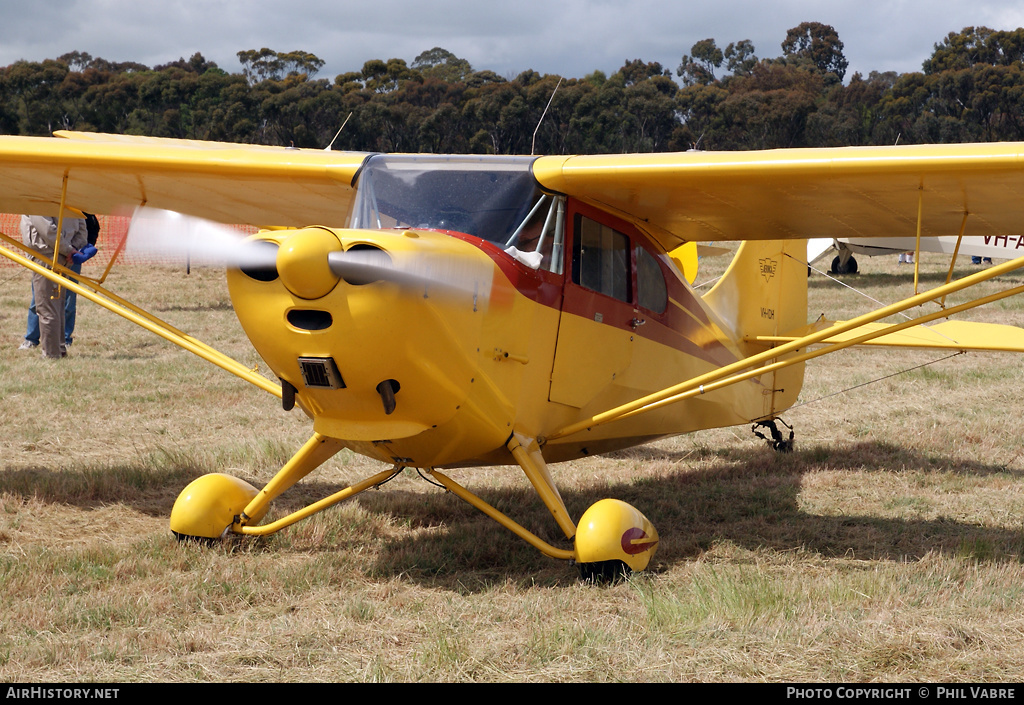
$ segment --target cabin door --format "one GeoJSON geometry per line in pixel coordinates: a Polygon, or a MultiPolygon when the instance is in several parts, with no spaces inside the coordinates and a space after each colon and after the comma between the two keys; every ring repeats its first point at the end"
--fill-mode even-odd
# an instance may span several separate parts
{"type": "Polygon", "coordinates": [[[549,393],[550,401],[582,408],[612,386],[628,369],[632,361],[636,310],[633,305],[632,255],[629,237],[615,228],[601,212],[570,201],[566,270],[571,274],[565,278],[563,302],[549,393]]]}

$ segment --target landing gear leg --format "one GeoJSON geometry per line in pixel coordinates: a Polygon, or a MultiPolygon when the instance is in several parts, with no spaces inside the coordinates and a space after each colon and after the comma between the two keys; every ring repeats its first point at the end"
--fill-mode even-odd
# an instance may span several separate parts
{"type": "Polygon", "coordinates": [[[536,440],[514,433],[507,446],[568,538],[575,540],[575,559],[584,580],[594,582],[604,582],[615,579],[632,571],[646,568],[655,550],[658,540],[657,532],[644,515],[627,503],[612,499],[604,499],[591,506],[582,516],[578,527],[573,525],[550,475],[536,440]]]}
{"type": "Polygon", "coordinates": [[[568,550],[553,546],[520,525],[438,470],[429,470],[428,474],[451,492],[487,515],[549,557],[575,561],[584,580],[603,581],[646,568],[654,553],[658,542],[658,535],[652,524],[637,510],[625,502],[613,499],[600,500],[589,508],[581,517],[578,527],[572,522],[549,473],[538,444],[535,439],[514,432],[507,442],[507,448],[530,480],[567,538],[574,541],[574,549],[568,550]]]}
{"type": "Polygon", "coordinates": [[[179,496],[172,509],[170,522],[172,531],[178,538],[194,538],[213,539],[223,537],[233,532],[238,533],[243,525],[256,524],[264,517],[271,501],[344,447],[343,441],[315,434],[263,489],[259,490],[243,480],[220,473],[204,475],[188,485],[179,496]]]}
{"type": "Polygon", "coordinates": [[[549,473],[538,444],[535,439],[526,437],[515,432],[506,445],[519,464],[568,539],[572,539],[577,534],[577,528],[570,518],[563,501],[549,473]]]}
{"type": "Polygon", "coordinates": [[[263,516],[269,507],[270,502],[329,459],[344,447],[344,441],[315,433],[306,443],[282,468],[245,508],[241,516],[242,524],[257,523],[256,516],[263,516]]]}

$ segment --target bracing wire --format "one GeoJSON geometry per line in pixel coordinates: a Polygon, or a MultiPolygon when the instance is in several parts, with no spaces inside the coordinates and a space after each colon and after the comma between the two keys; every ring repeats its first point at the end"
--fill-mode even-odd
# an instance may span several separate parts
{"type": "Polygon", "coordinates": [[[838,395],[847,393],[856,389],[887,379],[923,368],[942,361],[950,359],[959,355],[965,354],[965,351],[957,351],[955,353],[908,368],[897,371],[826,395],[810,400],[796,404],[790,407],[787,412],[809,404],[815,403],[838,395]]]}
{"type": "MultiPolygon", "coordinates": [[[[845,287],[865,298],[880,306],[887,305],[862,291],[853,287],[808,263],[801,260],[788,253],[783,253],[800,264],[805,265],[813,271],[825,277],[833,282],[845,287]]],[[[911,321],[911,316],[902,311],[898,314],[911,321]]]]}
{"type": "MultiPolygon", "coordinates": [[[[802,265],[806,265],[810,269],[824,276],[830,280],[847,288],[879,306],[885,306],[886,304],[851,286],[833,277],[829,274],[814,267],[811,264],[793,256],[792,254],[783,253],[788,257],[802,265]]],[[[940,332],[932,329],[932,332],[954,343],[957,341],[940,332]]],[[[907,320],[914,320],[905,311],[901,311],[894,315],[900,315],[907,320]]]]}
{"type": "MultiPolygon", "coordinates": [[[[790,410],[821,401],[838,395],[845,394],[856,389],[881,381],[926,367],[966,353],[963,350],[911,367],[896,371],[856,385],[810,400],[793,405],[790,410]]],[[[784,253],[795,261],[824,276],[830,280],[849,289],[880,306],[884,306],[884,303],[853,287],[833,277],[828,273],[820,270],[790,254],[784,253]]],[[[913,318],[904,312],[898,313],[909,321],[913,318]]],[[[948,339],[952,340],[948,336],[942,335],[948,339]]]]}

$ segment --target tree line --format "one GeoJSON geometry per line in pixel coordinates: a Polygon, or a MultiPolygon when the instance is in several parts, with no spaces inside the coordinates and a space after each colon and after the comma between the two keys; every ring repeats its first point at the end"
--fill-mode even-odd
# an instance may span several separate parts
{"type": "Polygon", "coordinates": [[[848,66],[837,31],[829,25],[809,21],[787,31],[779,57],[759,59],[750,40],[734,41],[721,48],[713,37],[696,42],[674,71],[656,62],[629,60],[610,77],[599,70],[578,79],[527,70],[512,78],[473,69],[469,62],[440,47],[425,51],[408,64],[403,59],[369,60],[358,70],[337,75],[333,80],[316,77],[325,62],[307,51],[279,52],[267,48],[237,52],[241,70],[232,74],[199,55],[151,68],[135,62],[112,62],[77,51],[40,62],[19,61],[0,70],[0,134],[46,135],[64,129],[208,140],[384,152],[543,154],[659,152],[692,149],[724,150],[913,143],[1024,140],[1024,27],[1007,32],[972,26],[942,38],[919,72],[855,74],[845,81],[848,66]]]}

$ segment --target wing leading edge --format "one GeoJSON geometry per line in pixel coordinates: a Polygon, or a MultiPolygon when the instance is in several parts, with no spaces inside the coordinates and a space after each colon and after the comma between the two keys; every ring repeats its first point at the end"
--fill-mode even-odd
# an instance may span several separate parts
{"type": "MultiPolygon", "coordinates": [[[[543,187],[611,210],[645,228],[668,251],[688,241],[916,236],[919,206],[922,236],[957,235],[967,212],[966,234],[981,236],[1021,235],[1024,227],[1024,143],[769,150],[765,151],[539,157],[533,164],[534,176],[543,187]]],[[[67,204],[104,214],[142,204],[226,222],[259,225],[342,225],[354,194],[351,184],[368,154],[60,131],[58,138],[0,137],[0,212],[56,213],[63,177],[67,173],[67,204]]]]}
{"type": "Polygon", "coordinates": [[[343,225],[354,193],[351,184],[367,154],[153,138],[64,132],[55,138],[0,137],[0,212],[55,214],[61,201],[63,176],[67,175],[66,204],[91,212],[110,213],[140,205],[176,211],[223,222],[270,226],[343,225]]]}

